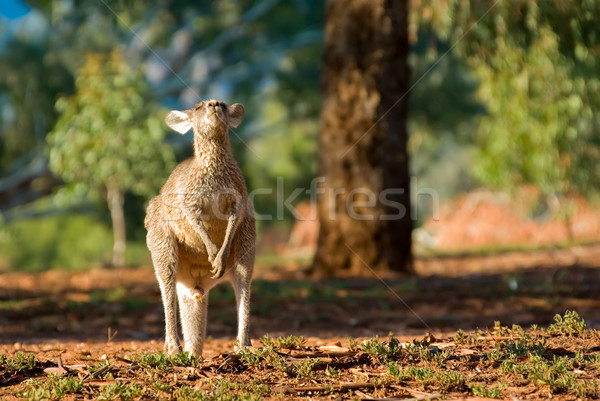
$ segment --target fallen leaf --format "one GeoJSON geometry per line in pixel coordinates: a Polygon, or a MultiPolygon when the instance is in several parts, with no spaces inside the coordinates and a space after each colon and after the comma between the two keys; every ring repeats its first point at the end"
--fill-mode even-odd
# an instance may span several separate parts
{"type": "Polygon", "coordinates": [[[338,345],[337,344],[341,344],[338,342],[336,345],[329,345],[319,346],[317,349],[322,352],[349,352],[350,350],[349,348],[338,345]]]}
{"type": "Polygon", "coordinates": [[[52,374],[60,376],[67,374],[68,372],[65,368],[61,367],[50,367],[44,369],[44,373],[48,374],[48,375],[52,374]]]}

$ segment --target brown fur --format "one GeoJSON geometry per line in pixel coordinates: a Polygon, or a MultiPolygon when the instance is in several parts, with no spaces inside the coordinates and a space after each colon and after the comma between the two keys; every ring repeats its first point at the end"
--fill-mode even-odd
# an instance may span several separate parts
{"type": "Polygon", "coordinates": [[[199,103],[192,109],[181,112],[173,111],[164,119],[170,127],[183,134],[192,127],[194,132],[194,157],[186,160],[176,167],[158,195],[149,202],[146,215],[147,243],[151,253],[164,304],[166,327],[165,350],[172,355],[180,350],[177,334],[177,303],[179,303],[185,350],[197,357],[201,356],[205,336],[208,295],[209,290],[226,276],[231,280],[235,291],[238,308],[238,347],[249,345],[248,330],[250,291],[255,249],[255,222],[242,173],[231,153],[228,132],[228,126],[236,127],[241,121],[244,113],[242,105],[236,104],[228,106],[221,101],[207,100],[199,103]]]}

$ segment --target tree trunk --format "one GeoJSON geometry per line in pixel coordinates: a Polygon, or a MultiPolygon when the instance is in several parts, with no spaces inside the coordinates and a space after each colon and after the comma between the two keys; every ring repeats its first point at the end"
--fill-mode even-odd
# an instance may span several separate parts
{"type": "Polygon", "coordinates": [[[126,230],[123,206],[124,206],[124,197],[122,192],[115,184],[107,184],[107,201],[111,216],[112,223],[114,244],[113,244],[112,267],[123,267],[125,264],[126,238],[126,230]]]}
{"type": "Polygon", "coordinates": [[[408,13],[406,0],[331,0],[327,2],[322,78],[323,101],[321,118],[319,156],[319,171],[322,181],[318,193],[319,239],[313,269],[327,275],[365,274],[369,269],[412,272],[411,237],[412,225],[410,209],[409,174],[406,121],[407,115],[409,72],[407,60],[409,50],[407,21],[408,13]]]}

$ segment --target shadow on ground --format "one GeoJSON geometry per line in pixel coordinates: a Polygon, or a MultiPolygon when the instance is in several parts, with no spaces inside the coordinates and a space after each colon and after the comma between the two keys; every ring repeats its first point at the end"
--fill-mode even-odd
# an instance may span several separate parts
{"type": "MultiPolygon", "coordinates": [[[[484,272],[445,276],[434,273],[427,277],[382,280],[369,278],[338,280],[255,280],[253,287],[251,338],[258,338],[267,333],[274,336],[291,334],[320,337],[370,337],[374,335],[424,335],[428,332],[437,336],[445,336],[459,329],[468,330],[493,326],[495,320],[507,325],[545,325],[553,321],[553,315],[575,309],[586,321],[589,327],[600,328],[600,269],[594,265],[574,263],[569,265],[515,267],[494,273],[484,272]]],[[[11,273],[0,275],[0,341],[5,344],[50,342],[54,341],[161,340],[163,335],[163,318],[159,292],[152,269],[96,270],[81,273],[49,272],[34,274],[11,273]]],[[[235,298],[229,284],[214,288],[210,295],[208,336],[215,338],[234,338],[236,330],[235,298]]]]}

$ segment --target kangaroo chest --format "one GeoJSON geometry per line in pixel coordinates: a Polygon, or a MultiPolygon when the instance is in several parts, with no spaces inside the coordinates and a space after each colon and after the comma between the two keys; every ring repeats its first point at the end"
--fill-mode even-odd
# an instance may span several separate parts
{"type": "Polygon", "coordinates": [[[230,216],[235,213],[238,202],[241,202],[243,196],[235,187],[233,183],[224,176],[214,175],[204,177],[194,184],[193,199],[192,203],[196,205],[194,212],[197,218],[208,224],[218,227],[227,222],[230,216]]]}

